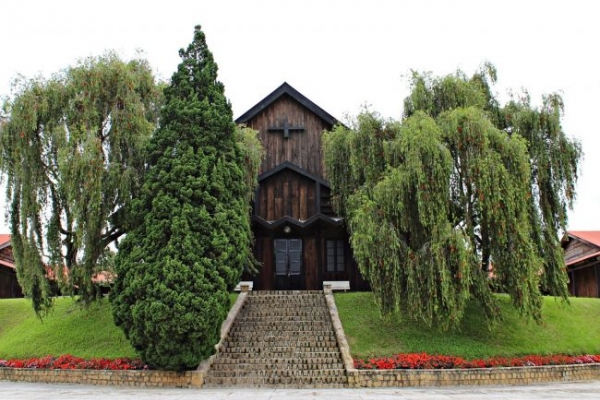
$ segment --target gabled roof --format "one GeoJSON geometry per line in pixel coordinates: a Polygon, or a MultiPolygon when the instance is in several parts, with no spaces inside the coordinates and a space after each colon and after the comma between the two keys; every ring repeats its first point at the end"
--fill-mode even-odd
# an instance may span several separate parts
{"type": "Polygon", "coordinates": [[[568,231],[567,233],[570,238],[574,238],[588,243],[592,245],[600,248],[600,231],[568,231]]]}
{"type": "Polygon", "coordinates": [[[10,244],[11,239],[11,235],[9,234],[0,234],[0,248],[5,247],[6,247],[7,244],[10,244]]]}
{"type": "Polygon", "coordinates": [[[265,109],[282,96],[287,94],[299,103],[308,109],[332,126],[338,122],[335,118],[328,113],[299,92],[286,82],[283,83],[283,84],[245,113],[236,119],[235,123],[246,123],[253,118],[260,112],[265,109]]]}
{"type": "Polygon", "coordinates": [[[595,247],[599,250],[597,251],[568,261],[566,265],[570,267],[587,260],[595,259],[600,256],[600,231],[568,231],[565,238],[563,239],[563,243],[569,242],[570,240],[574,239],[595,247]]]}
{"type": "MultiPolygon", "coordinates": [[[[0,250],[10,246],[11,244],[11,235],[9,234],[0,234],[0,250]]],[[[14,263],[4,259],[0,259],[0,266],[3,266],[14,270],[16,268],[15,267],[14,263]]]]}
{"type": "Polygon", "coordinates": [[[320,177],[313,174],[304,169],[299,166],[288,161],[286,161],[263,173],[258,176],[258,181],[260,182],[286,169],[293,171],[309,179],[319,183],[329,188],[329,183],[320,177]]]}

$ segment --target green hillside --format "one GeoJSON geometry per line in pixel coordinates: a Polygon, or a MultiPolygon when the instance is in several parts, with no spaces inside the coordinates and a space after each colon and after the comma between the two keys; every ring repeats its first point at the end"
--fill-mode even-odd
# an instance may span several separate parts
{"type": "Polygon", "coordinates": [[[435,328],[429,328],[418,323],[397,318],[392,318],[388,321],[382,321],[370,293],[341,293],[335,295],[337,306],[353,356],[362,358],[412,352],[461,356],[465,358],[483,358],[493,356],[515,356],[533,354],[600,354],[600,299],[578,298],[570,298],[570,305],[551,297],[544,298],[543,325],[521,319],[510,305],[508,296],[500,296],[504,319],[491,329],[487,325],[480,310],[473,307],[468,309],[467,315],[458,329],[448,332],[442,332],[435,328]]]}
{"type": "MultiPolygon", "coordinates": [[[[490,331],[478,309],[471,307],[459,330],[444,332],[413,322],[393,318],[388,321],[382,321],[369,293],[340,293],[335,295],[337,305],[353,356],[362,358],[378,355],[389,355],[405,352],[426,352],[432,354],[456,355],[468,358],[479,358],[497,355],[512,356],[531,354],[554,354],[561,353],[576,354],[589,353],[600,354],[600,299],[571,298],[571,305],[566,305],[552,298],[546,298],[543,311],[544,321],[542,325],[520,319],[510,306],[508,298],[501,297],[505,318],[490,331]]],[[[28,300],[22,299],[0,299],[0,359],[69,354],[85,358],[100,357],[112,358],[137,356],[125,338],[121,330],[113,325],[109,302],[105,299],[84,310],[70,298],[58,298],[50,315],[41,322],[35,315],[28,300]]]]}
{"type": "Polygon", "coordinates": [[[42,320],[36,317],[29,300],[23,299],[0,299],[0,358],[20,358],[53,355],[69,354],[85,358],[104,357],[108,358],[127,357],[136,357],[136,353],[130,345],[121,330],[114,325],[108,300],[104,299],[84,309],[71,298],[55,298],[55,306],[49,315],[42,320]]]}

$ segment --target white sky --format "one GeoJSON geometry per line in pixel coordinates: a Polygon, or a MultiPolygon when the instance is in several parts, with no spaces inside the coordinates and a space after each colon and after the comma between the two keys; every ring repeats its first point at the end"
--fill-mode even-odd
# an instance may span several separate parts
{"type": "MultiPolygon", "coordinates": [[[[124,58],[130,58],[140,48],[160,78],[169,79],[179,62],[178,50],[191,42],[195,24],[201,25],[219,68],[219,78],[224,84],[236,118],[285,81],[338,119],[357,114],[365,104],[384,116],[399,119],[402,114],[402,102],[408,93],[406,76],[412,69],[446,75],[460,68],[470,75],[486,60],[497,66],[499,82],[496,89],[503,98],[508,89],[528,88],[534,104],[540,104],[542,93],[561,92],[566,106],[563,126],[567,134],[580,140],[585,153],[578,188],[578,198],[570,217],[569,230],[600,230],[600,137],[594,118],[600,107],[596,98],[600,92],[600,1],[468,0],[453,1],[319,0],[258,0],[248,1],[218,0],[120,1],[46,0],[3,0],[0,4],[0,95],[10,94],[10,81],[19,73],[29,78],[39,74],[47,76],[73,63],[79,58],[115,50],[124,58]]],[[[0,232],[8,232],[7,224],[0,217],[0,232]]]]}

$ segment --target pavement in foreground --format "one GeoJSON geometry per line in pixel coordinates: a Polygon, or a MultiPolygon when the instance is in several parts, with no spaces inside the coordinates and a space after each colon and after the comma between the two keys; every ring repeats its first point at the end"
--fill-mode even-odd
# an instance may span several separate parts
{"type": "Polygon", "coordinates": [[[457,399],[492,399],[496,400],[513,399],[542,399],[546,400],[565,399],[574,399],[581,400],[600,398],[600,381],[570,382],[522,386],[448,387],[422,388],[347,389],[246,389],[236,388],[200,389],[146,388],[32,383],[0,381],[0,400],[47,400],[51,399],[72,400],[111,399],[109,400],[138,399],[154,400],[159,399],[186,400],[191,399],[229,399],[242,400],[265,399],[303,400],[318,399],[369,400],[406,400],[413,399],[417,400],[428,399],[440,400],[457,399]]]}

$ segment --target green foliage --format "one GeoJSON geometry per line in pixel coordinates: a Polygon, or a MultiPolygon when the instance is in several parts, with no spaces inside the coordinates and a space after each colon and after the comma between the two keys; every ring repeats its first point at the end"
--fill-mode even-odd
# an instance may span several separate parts
{"type": "Polygon", "coordinates": [[[253,265],[249,211],[249,201],[256,178],[246,175],[256,171],[260,150],[251,146],[241,149],[240,143],[254,143],[248,130],[236,131],[230,104],[225,98],[223,85],[217,81],[217,66],[207,46],[203,32],[197,25],[193,41],[186,50],[180,50],[181,62],[165,92],[165,104],[161,112],[161,125],[149,142],[147,154],[148,171],[140,194],[133,204],[133,211],[139,223],[120,243],[116,263],[117,278],[111,296],[115,321],[147,364],[159,369],[176,370],[192,369],[215,351],[214,345],[218,342],[221,324],[229,309],[228,290],[237,284],[244,268],[253,265]]]}
{"type": "Polygon", "coordinates": [[[137,59],[125,63],[111,52],[104,56],[86,59],[46,80],[41,78],[15,82],[16,93],[2,105],[9,118],[1,126],[0,166],[6,177],[13,250],[20,284],[31,299],[37,313],[42,314],[51,307],[50,290],[45,264],[51,266],[63,292],[70,293],[75,286],[84,303],[93,299],[98,292],[91,281],[109,244],[117,239],[127,230],[129,222],[129,202],[139,189],[144,165],[143,150],[156,122],[156,111],[160,98],[151,69],[145,60],[137,59]]]}
{"type": "Polygon", "coordinates": [[[541,320],[541,288],[566,299],[567,291],[564,261],[558,238],[559,230],[566,228],[566,208],[571,205],[581,151],[578,143],[566,137],[560,127],[560,102],[556,95],[546,97],[541,112],[532,108],[527,101],[512,101],[502,109],[489,89],[496,78],[494,67],[489,65],[469,80],[463,72],[440,78],[414,73],[412,94],[405,101],[406,116],[401,124],[382,120],[377,114],[364,111],[351,129],[339,126],[324,136],[325,166],[332,185],[336,210],[347,219],[354,254],[362,274],[370,282],[384,316],[395,312],[446,328],[459,325],[470,298],[476,299],[491,321],[500,317],[498,304],[492,294],[496,289],[508,293],[515,308],[523,315],[541,320]]]}
{"type": "Polygon", "coordinates": [[[585,354],[598,354],[600,350],[600,343],[597,339],[600,335],[600,299],[586,298],[572,298],[569,306],[555,297],[542,297],[542,311],[544,315],[544,324],[540,325],[521,318],[520,314],[512,307],[510,297],[498,294],[496,299],[503,316],[503,322],[490,327],[482,309],[473,301],[468,302],[463,319],[456,328],[445,331],[436,326],[428,327],[421,322],[404,316],[395,315],[382,320],[379,308],[373,300],[373,295],[367,292],[359,293],[336,293],[335,301],[352,354],[355,358],[369,358],[373,356],[390,356],[400,353],[422,353],[460,356],[468,359],[501,356],[509,357],[534,354],[541,355],[566,354],[576,355],[585,354]]]}

